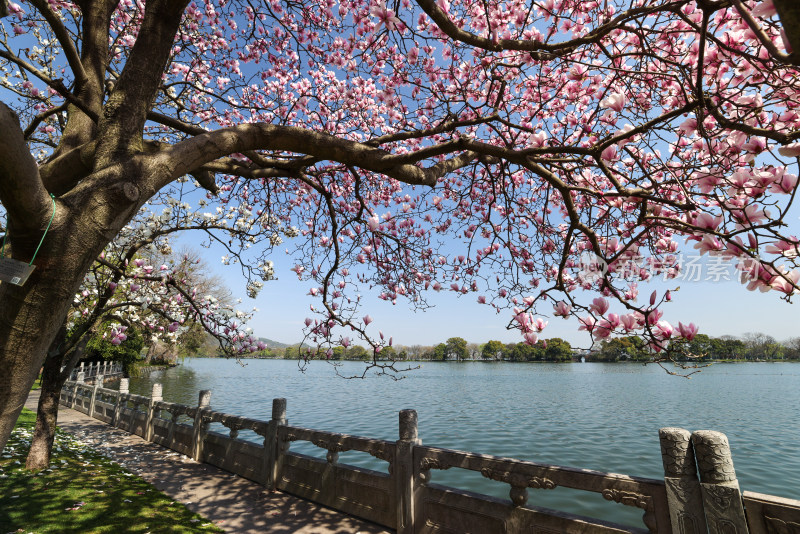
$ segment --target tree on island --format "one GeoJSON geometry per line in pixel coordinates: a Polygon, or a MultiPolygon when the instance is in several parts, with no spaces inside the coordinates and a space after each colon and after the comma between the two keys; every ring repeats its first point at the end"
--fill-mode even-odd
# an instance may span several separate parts
{"type": "Polygon", "coordinates": [[[162,0],[31,1],[9,4],[0,51],[4,105],[0,106],[0,198],[7,220],[1,261],[31,262],[36,268],[23,286],[0,283],[0,447],[4,445],[33,381],[89,267],[149,199],[209,202],[208,225],[228,217],[231,229],[249,228],[249,238],[222,238],[232,258],[241,251],[243,273],[255,291],[267,260],[286,234],[291,237],[297,276],[316,282],[310,293],[321,298],[306,333],[319,347],[346,346],[353,335],[371,345],[373,369],[395,369],[375,356],[389,343],[371,333],[358,286],[377,287],[382,299],[426,307],[425,290],[479,293],[478,302],[514,310],[510,324],[533,346],[539,333],[535,314],[581,315],[582,328],[601,340],[615,332],[645,337],[652,351],[661,351],[677,335],[691,340],[698,329],[692,324],[673,325],[661,317],[668,294],[637,300],[638,282],[680,272],[679,244],[688,238],[699,252],[738,262],[749,289],[776,289],[788,299],[798,288],[798,239],[784,233],[786,213],[798,183],[790,168],[800,153],[799,75],[800,5],[790,0],[726,2],[677,0],[646,5],[639,1],[469,2],[460,0],[267,2],[162,0]],[[580,288],[602,293],[591,304],[581,298],[580,288]]]}
{"type": "Polygon", "coordinates": [[[484,344],[481,351],[481,355],[482,359],[487,360],[502,360],[505,346],[502,342],[495,340],[491,340],[484,344]]]}
{"type": "Polygon", "coordinates": [[[452,337],[447,340],[445,344],[445,359],[453,359],[457,361],[461,361],[466,360],[469,356],[469,352],[467,348],[467,341],[459,337],[452,337]]]}

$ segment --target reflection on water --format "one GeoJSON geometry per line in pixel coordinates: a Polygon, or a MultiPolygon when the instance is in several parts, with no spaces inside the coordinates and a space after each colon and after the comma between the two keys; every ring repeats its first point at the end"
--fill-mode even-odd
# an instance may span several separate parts
{"type": "MultiPolygon", "coordinates": [[[[288,419],[293,425],[396,441],[399,409],[414,408],[419,413],[419,432],[424,444],[547,463],[657,478],[663,477],[657,431],[660,427],[677,426],[691,430],[712,429],[728,434],[737,473],[742,489],[800,499],[800,427],[795,419],[800,401],[800,364],[716,364],[690,379],[671,377],[655,365],[599,364],[427,363],[398,382],[383,378],[345,380],[334,376],[329,366],[320,362],[302,374],[293,361],[252,360],[243,366],[229,360],[193,359],[174,369],[131,381],[131,392],[148,395],[153,382],[162,382],[166,401],[196,405],[200,388],[212,390],[211,405],[215,410],[265,420],[270,419],[272,398],[285,397],[288,401],[288,419]]],[[[530,490],[529,504],[562,509],[640,526],[641,511],[606,502],[599,495],[560,490],[530,490]]],[[[507,498],[508,486],[485,479],[478,473],[454,469],[433,472],[433,481],[507,498]]],[[[340,461],[384,471],[386,464],[369,456],[344,453],[340,461]]],[[[324,458],[323,451],[307,444],[292,444],[292,450],[324,458]]]]}

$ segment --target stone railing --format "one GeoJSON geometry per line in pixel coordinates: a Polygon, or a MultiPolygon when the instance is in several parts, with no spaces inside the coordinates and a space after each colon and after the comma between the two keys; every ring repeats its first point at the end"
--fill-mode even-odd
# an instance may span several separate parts
{"type": "Polygon", "coordinates": [[[77,381],[93,381],[98,377],[105,379],[120,377],[123,373],[122,364],[118,362],[105,361],[89,363],[87,366],[85,362],[80,362],[80,365],[75,367],[71,373],[70,380],[77,381]]]}
{"type": "Polygon", "coordinates": [[[403,409],[399,415],[399,440],[389,441],[295,427],[286,422],[286,399],[274,399],[271,420],[266,422],[213,411],[210,407],[210,391],[201,391],[196,408],[163,401],[160,384],[155,384],[150,397],[129,394],[127,378],[122,380],[119,391],[75,381],[66,383],[61,394],[61,403],[147,440],[257,482],[373,522],[403,534],[420,533],[620,533],[625,532],[741,534],[800,533],[800,501],[740,491],[726,436],[717,432],[663,428],[659,433],[665,476],[663,481],[517,460],[422,445],[417,433],[417,412],[403,409]],[[526,504],[530,491],[545,491],[561,487],[602,495],[613,506],[630,506],[642,510],[642,527],[638,528],[526,504]],[[432,483],[432,470],[462,469],[473,471],[488,479],[508,484],[508,500],[432,483]],[[339,463],[339,453],[358,450],[388,464],[386,473],[339,463]],[[306,442],[327,452],[324,460],[289,450],[292,442],[306,442]],[[240,439],[239,431],[252,431],[258,436],[257,443],[240,439]],[[227,433],[209,430],[211,423],[222,425],[227,433]]]}

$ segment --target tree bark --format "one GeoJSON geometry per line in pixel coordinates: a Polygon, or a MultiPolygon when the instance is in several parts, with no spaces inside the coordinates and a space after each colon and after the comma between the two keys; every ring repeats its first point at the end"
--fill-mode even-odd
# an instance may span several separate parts
{"type": "Polygon", "coordinates": [[[91,334],[85,334],[74,348],[67,353],[59,349],[66,339],[66,322],[61,328],[53,343],[48,357],[45,362],[42,374],[41,393],[37,409],[37,416],[35,429],[26,463],[27,470],[41,470],[49,467],[57,423],[59,408],[59,398],[62,387],[71,374],[77,362],[82,356],[91,334]]]}
{"type": "Polygon", "coordinates": [[[37,418],[31,445],[26,462],[26,469],[39,471],[49,466],[56,427],[59,405],[60,392],[64,381],[60,380],[62,360],[62,354],[58,353],[46,358],[42,375],[42,386],[37,411],[37,418]]]}

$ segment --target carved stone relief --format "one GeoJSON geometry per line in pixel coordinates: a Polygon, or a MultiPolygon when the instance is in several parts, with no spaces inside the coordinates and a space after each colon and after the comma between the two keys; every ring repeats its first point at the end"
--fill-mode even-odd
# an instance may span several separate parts
{"type": "Polygon", "coordinates": [[[800,523],[788,521],[764,515],[764,520],[768,534],[800,534],[800,523]]]}
{"type": "Polygon", "coordinates": [[[701,482],[715,484],[735,481],[736,477],[727,437],[723,433],[712,431],[695,431],[692,436],[701,482]]]}
{"type": "Polygon", "coordinates": [[[607,500],[616,502],[625,505],[635,507],[646,510],[651,508],[652,498],[638,493],[614,489],[604,489],[602,492],[602,496],[607,500]]]}
{"type": "Polygon", "coordinates": [[[536,489],[553,489],[557,487],[556,483],[550,479],[543,477],[531,477],[525,474],[502,471],[490,468],[484,468],[479,471],[484,477],[501,482],[505,482],[510,484],[515,487],[528,487],[536,489]]]}
{"type": "Polygon", "coordinates": [[[345,452],[351,450],[349,447],[345,447],[343,444],[330,441],[323,438],[319,438],[311,440],[311,443],[320,448],[326,449],[332,453],[336,453],[345,452]]]}
{"type": "Polygon", "coordinates": [[[679,428],[668,427],[659,429],[659,436],[662,456],[662,460],[666,476],[673,477],[681,477],[685,476],[697,478],[697,472],[691,440],[691,434],[689,431],[679,428]]]}

